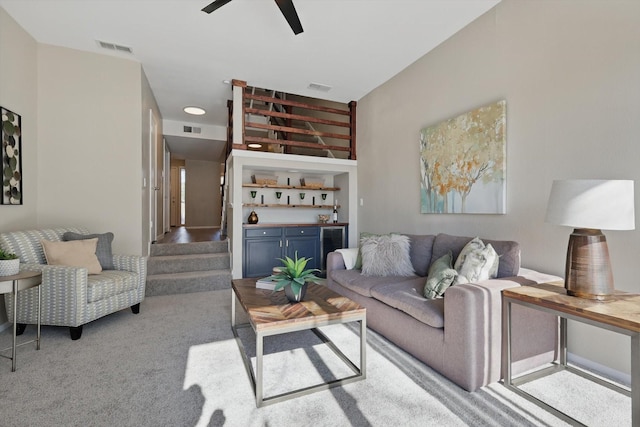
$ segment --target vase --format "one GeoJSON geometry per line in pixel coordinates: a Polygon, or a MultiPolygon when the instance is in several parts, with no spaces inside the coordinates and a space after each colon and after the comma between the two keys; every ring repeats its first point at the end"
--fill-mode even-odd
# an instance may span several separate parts
{"type": "Polygon", "coordinates": [[[257,213],[253,210],[252,210],[248,218],[248,223],[251,224],[257,224],[259,219],[257,213]]]}
{"type": "Polygon", "coordinates": [[[10,276],[15,275],[19,273],[19,269],[20,259],[14,259],[10,260],[0,260],[0,276],[10,276]]]}
{"type": "Polygon", "coordinates": [[[305,283],[300,289],[297,295],[292,290],[290,285],[284,287],[285,294],[288,300],[292,303],[296,303],[302,301],[306,293],[308,285],[308,283],[305,283]]]}

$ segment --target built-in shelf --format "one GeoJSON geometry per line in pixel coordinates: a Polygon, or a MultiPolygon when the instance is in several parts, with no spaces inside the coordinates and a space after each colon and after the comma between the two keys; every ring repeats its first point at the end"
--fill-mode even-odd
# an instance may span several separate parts
{"type": "Polygon", "coordinates": [[[283,189],[290,189],[307,190],[330,191],[339,191],[341,188],[333,187],[321,187],[303,186],[283,185],[261,184],[246,183],[242,185],[243,187],[260,188],[283,189]]]}
{"type": "MultiPolygon", "coordinates": [[[[242,207],[249,207],[253,208],[257,207],[274,208],[300,208],[323,209],[333,209],[333,205],[312,205],[296,204],[298,205],[290,204],[262,204],[248,203],[244,203],[242,207]]],[[[339,204],[336,208],[340,208],[339,204]]]]}

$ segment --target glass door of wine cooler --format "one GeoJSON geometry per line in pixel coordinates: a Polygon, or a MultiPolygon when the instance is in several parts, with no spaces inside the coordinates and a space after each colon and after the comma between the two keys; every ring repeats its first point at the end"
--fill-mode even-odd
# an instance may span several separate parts
{"type": "Polygon", "coordinates": [[[327,226],[325,227],[320,227],[321,260],[321,277],[326,277],[326,262],[327,254],[338,249],[346,248],[346,237],[345,226],[327,226]]]}

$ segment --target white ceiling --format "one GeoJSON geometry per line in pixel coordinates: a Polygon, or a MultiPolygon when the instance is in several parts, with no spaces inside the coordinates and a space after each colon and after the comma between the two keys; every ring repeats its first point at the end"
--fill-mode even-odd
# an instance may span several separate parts
{"type": "Polygon", "coordinates": [[[163,119],[206,125],[226,126],[227,118],[226,102],[231,96],[231,88],[222,80],[241,79],[254,86],[342,102],[356,101],[409,65],[495,5],[500,0],[293,0],[305,32],[295,36],[273,0],[234,0],[209,15],[200,10],[213,0],[0,0],[0,4],[37,42],[132,59],[141,63],[157,100],[163,119]],[[96,39],[133,48],[133,55],[102,49],[96,39]],[[181,110],[186,105],[202,106],[208,113],[202,116],[191,116],[181,110]],[[327,93],[307,89],[311,82],[328,85],[333,88],[327,93]]]}

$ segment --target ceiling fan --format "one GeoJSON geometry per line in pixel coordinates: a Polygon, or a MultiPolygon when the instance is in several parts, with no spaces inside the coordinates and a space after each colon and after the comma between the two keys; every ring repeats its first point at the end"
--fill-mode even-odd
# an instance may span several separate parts
{"type": "MultiPolygon", "coordinates": [[[[289,24],[295,35],[303,32],[302,26],[292,0],[275,0],[282,13],[289,24]]],[[[209,14],[230,2],[232,0],[216,0],[211,3],[201,10],[209,14]]]]}

